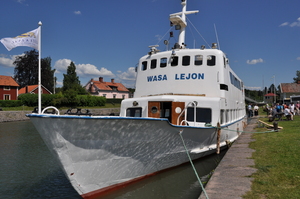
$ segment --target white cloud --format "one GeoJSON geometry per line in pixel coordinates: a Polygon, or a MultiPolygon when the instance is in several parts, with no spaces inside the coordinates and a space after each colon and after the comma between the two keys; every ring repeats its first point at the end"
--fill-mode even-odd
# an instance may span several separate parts
{"type": "Polygon", "coordinates": [[[135,67],[129,67],[126,72],[124,72],[118,71],[119,74],[117,74],[118,80],[119,81],[126,87],[129,88],[133,88],[135,87],[135,83],[136,77],[135,67]]]}
{"type": "Polygon", "coordinates": [[[15,60],[17,56],[22,56],[25,54],[17,55],[6,55],[0,54],[0,66],[9,67],[15,67],[15,65],[13,65],[13,63],[15,60]]]}
{"type": "MultiPolygon", "coordinates": [[[[92,77],[92,78],[101,76],[108,77],[115,77],[115,75],[110,71],[103,67],[100,70],[95,66],[91,64],[76,64],[74,61],[73,63],[75,64],[76,68],[76,72],[79,77],[92,77]]],[[[71,60],[69,59],[61,59],[57,61],[56,60],[54,67],[55,68],[57,73],[66,73],[67,69],[71,62],[71,60]]]]}
{"type": "Polygon", "coordinates": [[[257,87],[245,86],[246,89],[251,90],[261,90],[261,87],[257,87]]]}
{"type": "Polygon", "coordinates": [[[74,11],[74,14],[79,15],[81,15],[81,11],[74,11]]]}
{"type": "Polygon", "coordinates": [[[107,69],[103,67],[100,70],[95,66],[91,64],[80,64],[76,65],[76,72],[78,76],[89,77],[101,77],[99,76],[108,77],[115,77],[115,76],[112,72],[107,69]]]}
{"type": "Polygon", "coordinates": [[[289,25],[289,22],[285,22],[280,25],[278,26],[280,27],[289,25]]]}
{"type": "Polygon", "coordinates": [[[300,27],[300,16],[296,21],[291,23],[287,22],[282,23],[279,27],[284,26],[288,26],[289,25],[291,27],[300,27]]]}
{"type": "Polygon", "coordinates": [[[56,73],[64,73],[66,72],[69,65],[70,65],[71,61],[70,59],[61,59],[57,61],[56,61],[54,65],[55,70],[56,68],[56,73]]]}
{"type": "Polygon", "coordinates": [[[298,60],[300,60],[300,57],[295,58],[298,60]]]}
{"type": "Polygon", "coordinates": [[[262,58],[258,58],[260,59],[247,60],[247,64],[251,64],[254,65],[252,64],[263,63],[264,62],[262,58]]]}

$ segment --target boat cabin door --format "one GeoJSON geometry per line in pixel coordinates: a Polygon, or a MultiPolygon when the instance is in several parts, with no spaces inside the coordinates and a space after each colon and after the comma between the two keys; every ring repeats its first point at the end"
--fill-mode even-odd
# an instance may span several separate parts
{"type": "MultiPolygon", "coordinates": [[[[148,117],[159,118],[167,118],[172,124],[177,125],[177,121],[180,114],[184,109],[185,103],[183,102],[169,102],[149,101],[148,104],[148,117]]],[[[179,124],[184,119],[184,115],[183,113],[181,117],[179,120],[179,124]]]]}

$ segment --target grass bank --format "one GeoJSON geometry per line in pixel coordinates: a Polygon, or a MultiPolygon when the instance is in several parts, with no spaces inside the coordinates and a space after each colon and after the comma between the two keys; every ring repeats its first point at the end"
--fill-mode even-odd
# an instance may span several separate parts
{"type": "MultiPolygon", "coordinates": [[[[278,121],[278,125],[284,128],[278,132],[259,134],[253,134],[253,138],[256,140],[250,144],[250,148],[257,150],[255,151],[252,156],[255,162],[255,167],[259,170],[250,177],[254,178],[252,185],[251,191],[246,194],[243,198],[246,199],[288,199],[295,199],[300,198],[300,127],[300,116],[295,116],[293,121],[278,121]]],[[[267,130],[264,128],[257,128],[256,130],[261,132],[267,130]]],[[[262,118],[263,121],[267,122],[268,118],[262,118]]]]}

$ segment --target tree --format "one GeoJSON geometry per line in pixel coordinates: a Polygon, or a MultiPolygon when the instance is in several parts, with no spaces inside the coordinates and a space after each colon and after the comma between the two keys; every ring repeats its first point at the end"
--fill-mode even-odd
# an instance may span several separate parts
{"type": "Polygon", "coordinates": [[[299,80],[300,82],[300,71],[297,70],[296,72],[296,76],[298,77],[293,78],[294,82],[294,83],[298,83],[299,80]]]}
{"type": "Polygon", "coordinates": [[[55,69],[51,70],[51,59],[50,57],[46,57],[41,60],[41,84],[45,87],[50,91],[53,93],[54,89],[54,84],[56,81],[56,76],[54,79],[54,74],[56,70],[55,69]]]}
{"type": "Polygon", "coordinates": [[[16,66],[14,70],[14,78],[18,83],[21,86],[19,87],[24,87],[28,85],[34,85],[38,84],[38,52],[34,50],[30,50],[32,51],[26,51],[24,56],[17,56],[13,64],[16,66]]]}
{"type": "Polygon", "coordinates": [[[74,63],[72,62],[71,62],[67,69],[67,74],[62,74],[64,75],[62,91],[64,94],[68,94],[72,93],[76,95],[79,94],[86,94],[86,92],[85,90],[80,84],[79,78],[76,73],[76,67],[74,63]]]}
{"type": "MultiPolygon", "coordinates": [[[[38,53],[35,49],[30,51],[26,51],[24,55],[22,56],[17,56],[13,64],[16,66],[14,70],[14,76],[15,80],[19,83],[20,87],[24,87],[30,85],[37,85],[38,83],[38,53]]],[[[55,69],[51,70],[51,60],[50,56],[45,58],[41,59],[41,84],[46,87],[46,88],[52,92],[53,90],[54,81],[53,77],[54,75],[55,69]]]]}

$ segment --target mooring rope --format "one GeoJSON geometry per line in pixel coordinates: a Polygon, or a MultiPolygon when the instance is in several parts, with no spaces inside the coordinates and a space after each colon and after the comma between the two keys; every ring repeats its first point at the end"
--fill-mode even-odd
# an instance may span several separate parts
{"type": "Polygon", "coordinates": [[[209,199],[209,197],[208,197],[204,187],[195,168],[190,156],[185,144],[184,140],[182,136],[182,134],[183,130],[180,130],[179,134],[182,140],[184,148],[185,148],[187,155],[194,171],[197,178],[204,193],[207,199],[209,199]]]}

